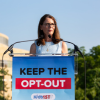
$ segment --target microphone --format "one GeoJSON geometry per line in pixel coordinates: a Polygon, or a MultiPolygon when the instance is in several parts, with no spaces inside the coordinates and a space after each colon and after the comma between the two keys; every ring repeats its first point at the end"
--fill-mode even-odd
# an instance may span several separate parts
{"type": "MultiPolygon", "coordinates": [[[[18,43],[25,42],[34,41],[39,40],[37,39],[33,40],[31,40],[19,41],[14,43],[8,47],[8,49],[2,54],[5,55],[9,50],[12,54],[13,53],[13,49],[12,51],[14,45],[18,43]]],[[[42,38],[43,38],[43,36],[42,34],[40,38],[39,36],[39,39],[42,38]]]]}
{"type": "MultiPolygon", "coordinates": [[[[29,40],[21,41],[16,42],[9,46],[7,50],[3,53],[2,58],[2,69],[3,67],[3,58],[5,54],[9,51],[12,53],[13,53],[13,46],[18,43],[25,42],[34,41],[39,40],[37,39],[33,40],[29,40]]],[[[43,36],[42,34],[40,38],[39,36],[39,39],[42,38],[43,38],[43,36]]],[[[12,56],[12,55],[11,54],[11,56],[12,56]]]]}
{"type": "MultiPolygon", "coordinates": [[[[62,40],[60,39],[56,39],[52,38],[54,40],[63,41],[74,45],[74,54],[77,50],[82,56],[83,57],[84,57],[82,53],[79,49],[78,46],[71,42],[62,40]]],[[[51,36],[49,33],[48,37],[51,38],[51,36]]]]}

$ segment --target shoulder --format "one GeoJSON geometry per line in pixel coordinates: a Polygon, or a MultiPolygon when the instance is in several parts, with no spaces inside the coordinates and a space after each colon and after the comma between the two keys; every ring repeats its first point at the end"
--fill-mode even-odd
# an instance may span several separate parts
{"type": "Polygon", "coordinates": [[[30,48],[30,53],[36,53],[36,47],[35,43],[33,43],[30,48]]]}
{"type": "Polygon", "coordinates": [[[31,48],[36,47],[36,44],[34,42],[31,46],[31,48]]]}
{"type": "Polygon", "coordinates": [[[62,53],[68,53],[68,50],[67,45],[63,40],[62,42],[62,53]]]}
{"type": "Polygon", "coordinates": [[[67,45],[63,40],[62,42],[62,46],[63,48],[67,47],[67,45]]]}

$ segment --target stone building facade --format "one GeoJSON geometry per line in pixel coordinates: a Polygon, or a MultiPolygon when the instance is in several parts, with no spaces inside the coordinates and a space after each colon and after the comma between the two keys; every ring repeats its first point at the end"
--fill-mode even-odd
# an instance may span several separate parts
{"type": "MultiPolygon", "coordinates": [[[[4,92],[4,96],[7,97],[9,94],[9,96],[8,100],[11,100],[12,98],[12,57],[9,56],[9,52],[10,53],[9,51],[6,55],[5,53],[3,60],[4,60],[4,67],[3,68],[6,70],[8,70],[8,74],[10,75],[5,75],[4,78],[4,83],[8,85],[5,87],[8,87],[7,92],[4,92]]],[[[1,33],[0,34],[0,69],[2,70],[2,56],[5,50],[7,50],[8,46],[8,44],[9,38],[5,35],[1,33]]],[[[29,51],[21,49],[15,48],[13,48],[14,53],[29,53],[29,51]]],[[[3,76],[0,72],[0,76],[2,79],[3,76]]]]}

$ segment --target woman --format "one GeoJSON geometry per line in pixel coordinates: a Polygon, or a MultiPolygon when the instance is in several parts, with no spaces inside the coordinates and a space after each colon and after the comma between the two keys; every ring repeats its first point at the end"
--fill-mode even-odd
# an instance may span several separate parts
{"type": "Polygon", "coordinates": [[[38,39],[36,42],[31,45],[30,52],[32,54],[36,54],[34,53],[39,54],[41,54],[46,53],[44,54],[49,53],[47,54],[52,53],[68,53],[68,51],[66,43],[62,41],[57,41],[60,40],[61,40],[59,32],[56,21],[54,17],[48,14],[45,14],[40,20],[38,27],[38,39]],[[51,37],[50,39],[48,36],[49,34],[51,37]]]}

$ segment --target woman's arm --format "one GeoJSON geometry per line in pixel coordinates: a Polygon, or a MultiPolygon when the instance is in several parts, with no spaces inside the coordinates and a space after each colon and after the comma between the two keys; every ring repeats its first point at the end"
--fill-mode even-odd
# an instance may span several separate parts
{"type": "MultiPolygon", "coordinates": [[[[62,53],[68,53],[68,49],[66,44],[63,40],[62,42],[62,53]]],[[[68,54],[66,55],[62,55],[64,56],[68,56],[68,54]]]]}
{"type": "MultiPolygon", "coordinates": [[[[36,54],[36,47],[35,43],[33,43],[30,48],[30,54],[36,54]]],[[[34,56],[36,55],[31,55],[34,56]]]]}

